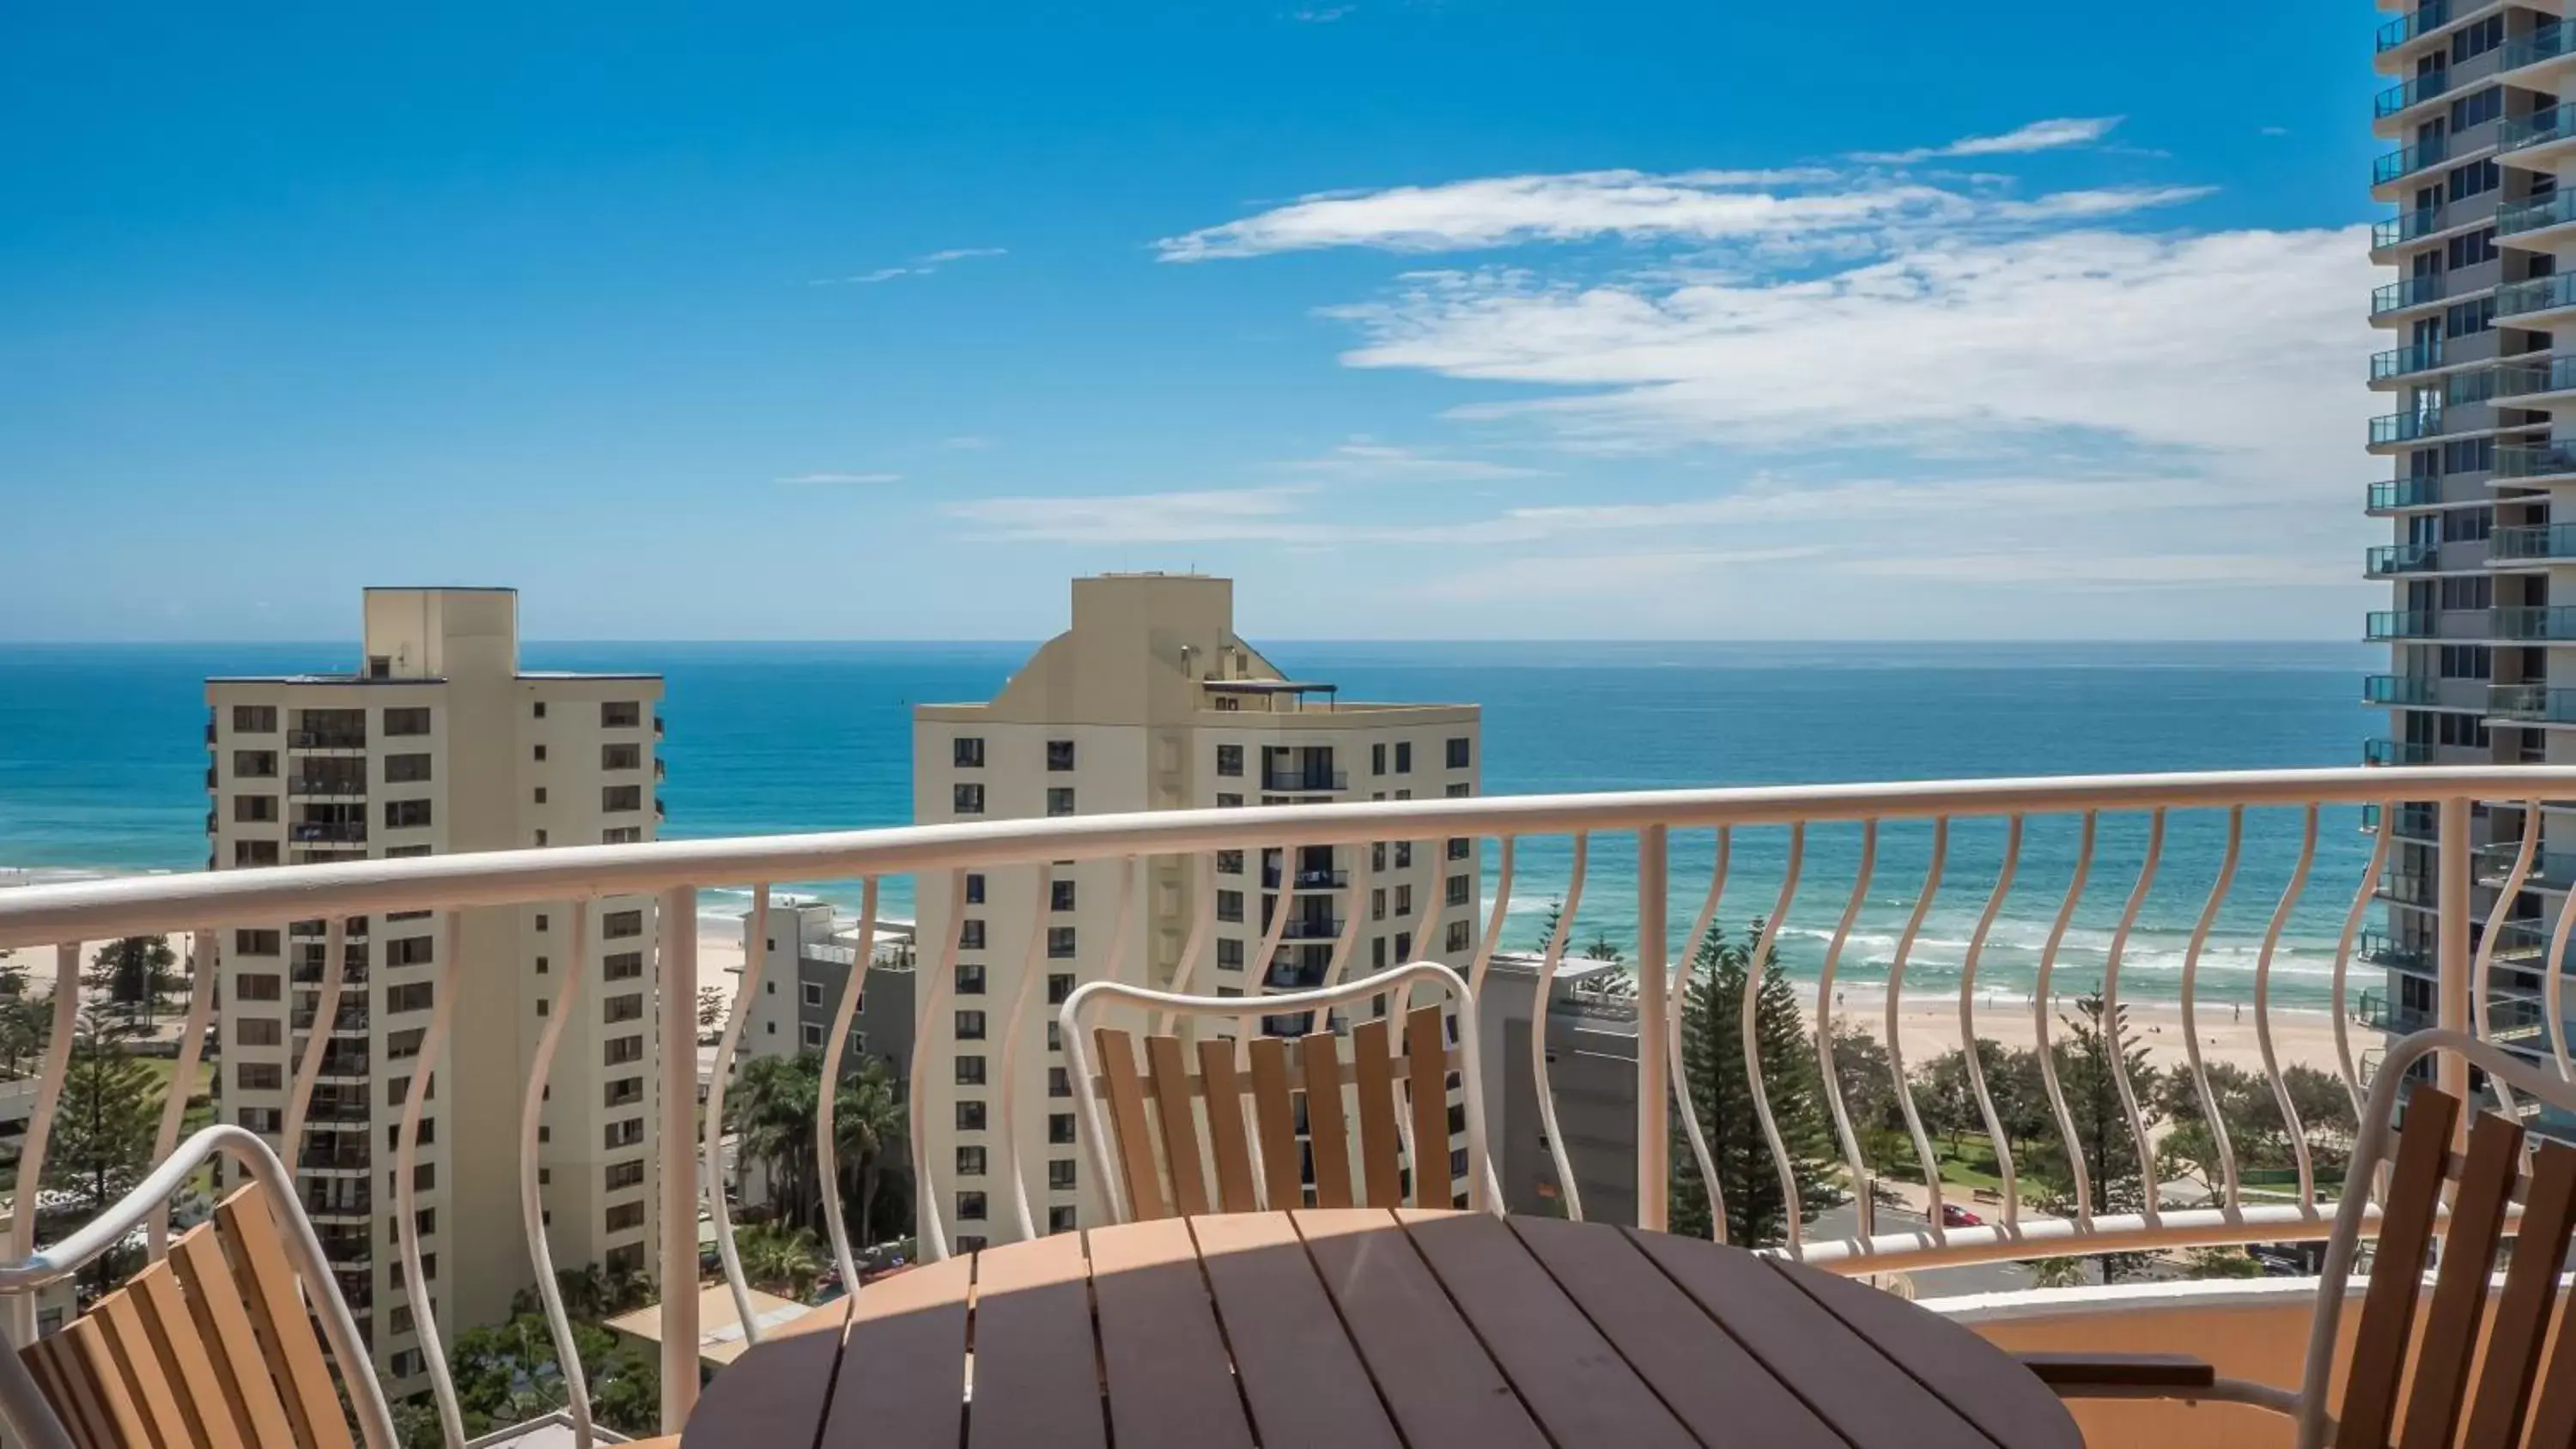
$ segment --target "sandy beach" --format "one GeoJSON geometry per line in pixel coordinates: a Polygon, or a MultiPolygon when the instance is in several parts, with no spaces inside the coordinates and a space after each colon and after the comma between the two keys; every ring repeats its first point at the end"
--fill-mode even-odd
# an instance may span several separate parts
{"type": "MultiPolygon", "coordinates": [[[[2259,1075],[2265,1070],[2253,1009],[2223,1002],[2200,1005],[2195,1023],[2204,1062],[2230,1064],[2259,1075]]],[[[2332,1016],[2322,1011],[2273,1010],[2269,1034],[2279,1067],[2304,1065],[2339,1075],[2332,1016]]],[[[1908,1065],[1916,1067],[1963,1044],[1956,1004],[1910,999],[1899,1003],[1895,1041],[1908,1065]]],[[[2124,1002],[2131,1031],[2158,1070],[2188,1062],[2181,1008],[2172,1002],[2124,1002]]],[[[1975,1014],[1976,1035],[2010,1048],[2025,1049],[2035,1046],[2038,1032],[2027,996],[1999,991],[1979,1000],[1975,1014]]],[[[1834,1019],[1887,1040],[1885,993],[1855,988],[1843,991],[1834,1019]]],[[[2074,996],[2061,996],[2047,1026],[2053,1042],[2070,1038],[2066,1020],[2076,1016],[2074,996]]],[[[2379,1032],[2355,1026],[2348,1029],[2355,1058],[2378,1043],[2379,1032]]]]}

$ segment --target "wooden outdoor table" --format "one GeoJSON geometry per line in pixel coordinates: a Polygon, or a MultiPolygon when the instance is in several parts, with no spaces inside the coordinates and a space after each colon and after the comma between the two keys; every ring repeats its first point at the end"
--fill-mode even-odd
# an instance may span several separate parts
{"type": "Polygon", "coordinates": [[[1708,1242],[1600,1225],[1446,1212],[1322,1210],[1204,1216],[1060,1234],[898,1273],[777,1330],[714,1379],[686,1428],[682,1449],[877,1446],[1187,1449],[1574,1446],[1743,1446],[1778,1449],[2076,1449],[2081,1433],[2052,1392],[1998,1348],[1936,1314],[1847,1278],[1708,1242]]]}

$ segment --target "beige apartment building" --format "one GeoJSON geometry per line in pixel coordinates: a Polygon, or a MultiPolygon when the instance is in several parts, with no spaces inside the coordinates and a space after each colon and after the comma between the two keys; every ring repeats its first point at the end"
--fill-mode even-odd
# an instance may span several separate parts
{"type": "MultiPolygon", "coordinates": [[[[446,1331],[501,1320],[532,1277],[519,1205],[521,1097],[569,959],[572,908],[589,911],[588,969],[552,1067],[539,1151],[557,1265],[650,1270],[657,1218],[656,921],[650,898],[607,898],[579,907],[478,909],[461,915],[461,959],[447,960],[445,913],[401,913],[346,921],[346,978],[299,1145],[275,1142],[318,1004],[326,943],[320,920],[230,932],[220,944],[220,1115],[269,1135],[290,1163],[351,1307],[396,1395],[426,1386],[397,1251],[394,1138],[437,993],[449,993],[453,1027],[434,1074],[416,1173],[424,1270],[446,1331]]],[[[508,589],[367,589],[361,665],[355,672],[207,681],[211,869],[652,840],[658,827],[659,676],[534,674],[518,668],[517,595],[508,589]]]]}
{"type": "MultiPolygon", "coordinates": [[[[989,703],[917,706],[914,715],[915,820],[923,822],[1474,795],[1482,756],[1476,705],[1351,704],[1326,682],[1289,678],[1235,632],[1231,580],[1193,575],[1117,574],[1073,581],[1071,628],[1046,643],[989,703]]],[[[1139,872],[1136,922],[1126,960],[1108,959],[1119,912],[1119,862],[1056,866],[1042,898],[1035,870],[969,874],[956,894],[946,873],[925,873],[917,884],[922,970],[934,969],[944,940],[958,943],[950,1007],[914,1047],[942,1065],[915,1106],[928,1132],[922,1187],[945,1215],[954,1246],[1016,1238],[1000,1118],[1007,1098],[1017,1097],[1032,1219],[1041,1233],[1099,1221],[1099,1185],[1086,1180],[1072,1088],[1054,1030],[1055,1006],[1080,983],[1106,977],[1170,988],[1203,890],[1195,860],[1155,857],[1139,872]],[[1033,944],[1042,982],[1011,1081],[1003,1078],[1004,1032],[1033,944]]],[[[1212,945],[1187,988],[1200,994],[1243,995],[1321,985],[1344,921],[1360,912],[1353,976],[1415,958],[1468,964],[1476,944],[1481,846],[1466,840],[1298,849],[1293,860],[1220,851],[1215,859],[1212,945]],[[1256,961],[1265,927],[1287,911],[1274,959],[1256,961]]]]}

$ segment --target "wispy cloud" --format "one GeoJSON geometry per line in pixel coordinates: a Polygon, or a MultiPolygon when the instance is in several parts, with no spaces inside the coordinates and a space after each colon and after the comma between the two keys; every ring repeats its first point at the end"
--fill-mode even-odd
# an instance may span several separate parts
{"type": "Polygon", "coordinates": [[[777,483],[795,485],[883,484],[900,481],[902,474],[890,472],[815,472],[785,476],[775,479],[777,483]]]}
{"type": "Polygon", "coordinates": [[[939,446],[945,449],[959,451],[973,451],[986,450],[997,446],[996,441],[988,437],[976,435],[955,435],[941,439],[939,446]]]}
{"type": "Polygon", "coordinates": [[[1540,469],[1426,452],[1359,438],[1337,446],[1324,456],[1279,464],[1284,471],[1333,481],[1388,482],[1500,481],[1546,476],[1540,469]]]}
{"type": "Polygon", "coordinates": [[[871,285],[910,276],[930,276],[943,267],[959,261],[1008,255],[1006,248],[990,247],[945,249],[925,254],[905,264],[882,267],[854,275],[813,279],[807,283],[812,286],[871,285]]]}
{"type": "Polygon", "coordinates": [[[1360,8],[1354,4],[1300,7],[1289,12],[1287,18],[1296,23],[1311,24],[1329,24],[1346,17],[1360,8]]]}
{"type": "Polygon", "coordinates": [[[1855,153],[1854,159],[1877,164],[1911,164],[1933,159],[2022,154],[2086,144],[2099,140],[2121,122],[2122,116],[2087,118],[2057,118],[2033,122],[1999,135],[1963,137],[1940,146],[1914,148],[1900,151],[1855,153]]]}

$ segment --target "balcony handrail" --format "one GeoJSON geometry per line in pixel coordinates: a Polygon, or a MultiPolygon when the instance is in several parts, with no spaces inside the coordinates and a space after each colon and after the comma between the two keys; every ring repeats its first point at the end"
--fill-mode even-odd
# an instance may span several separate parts
{"type": "Polygon", "coordinates": [[[2496,287],[2494,294],[2495,311],[2500,316],[2564,307],[2576,303],[2576,273],[2564,273],[2501,284],[2496,287]]]}
{"type": "Polygon", "coordinates": [[[2576,130],[2576,103],[2562,103],[2519,117],[2507,117],[2498,127],[2496,145],[2499,150],[2508,151],[2564,137],[2576,130]]]}

